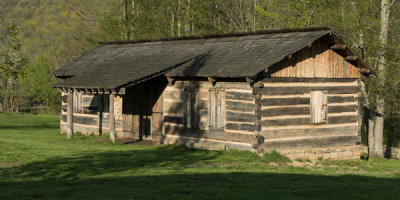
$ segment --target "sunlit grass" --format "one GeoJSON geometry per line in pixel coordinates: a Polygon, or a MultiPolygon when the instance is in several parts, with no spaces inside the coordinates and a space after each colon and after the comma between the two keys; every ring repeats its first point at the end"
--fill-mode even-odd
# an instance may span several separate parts
{"type": "Polygon", "coordinates": [[[149,146],[114,144],[105,141],[106,136],[101,137],[76,135],[70,140],[59,134],[59,117],[51,115],[7,114],[0,114],[0,199],[29,199],[33,198],[48,199],[184,199],[291,199],[363,199],[378,198],[395,199],[400,195],[398,187],[400,180],[400,160],[369,160],[337,161],[320,159],[312,163],[308,161],[292,161],[276,152],[272,152],[263,156],[244,151],[226,151],[220,152],[188,149],[184,146],[168,145],[149,146]]]}

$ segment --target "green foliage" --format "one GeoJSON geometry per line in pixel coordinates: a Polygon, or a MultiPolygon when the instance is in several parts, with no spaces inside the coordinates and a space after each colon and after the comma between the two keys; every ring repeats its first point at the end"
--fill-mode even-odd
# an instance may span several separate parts
{"type": "Polygon", "coordinates": [[[39,54],[38,57],[29,64],[26,69],[26,77],[21,82],[21,88],[25,97],[30,99],[30,106],[39,105],[44,105],[47,112],[53,113],[57,112],[59,107],[60,101],[59,95],[60,95],[58,91],[51,88],[51,85],[55,82],[52,76],[53,68],[49,64],[48,59],[45,54],[39,54]]]}
{"type": "Polygon", "coordinates": [[[285,156],[278,153],[278,152],[274,150],[268,153],[265,153],[263,156],[263,160],[267,162],[285,163],[292,162],[290,159],[285,156]]]}

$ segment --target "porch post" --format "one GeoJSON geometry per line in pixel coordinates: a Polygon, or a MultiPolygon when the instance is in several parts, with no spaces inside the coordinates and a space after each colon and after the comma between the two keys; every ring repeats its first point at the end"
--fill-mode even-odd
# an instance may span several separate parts
{"type": "Polygon", "coordinates": [[[67,138],[70,139],[73,135],[73,89],[68,89],[67,94],[67,138]]]}
{"type": "Polygon", "coordinates": [[[109,105],[109,121],[110,137],[111,141],[115,143],[116,139],[115,130],[115,126],[114,109],[114,101],[115,95],[112,91],[110,94],[109,105]]]}

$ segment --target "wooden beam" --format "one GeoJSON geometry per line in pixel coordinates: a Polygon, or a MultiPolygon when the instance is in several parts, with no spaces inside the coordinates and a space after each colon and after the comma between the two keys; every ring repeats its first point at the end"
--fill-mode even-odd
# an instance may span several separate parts
{"type": "Polygon", "coordinates": [[[246,77],[246,81],[250,84],[253,84],[255,82],[252,78],[248,77],[246,77]]]}
{"type": "Polygon", "coordinates": [[[67,94],[67,138],[70,139],[73,135],[73,91],[69,90],[67,94]]]}
{"type": "Polygon", "coordinates": [[[110,137],[111,141],[115,143],[116,139],[115,130],[115,126],[114,109],[114,102],[115,94],[111,92],[110,96],[109,97],[109,123],[110,137]]]}
{"type": "Polygon", "coordinates": [[[294,54],[289,54],[288,57],[288,59],[292,59],[293,55],[294,54]]]}
{"type": "Polygon", "coordinates": [[[372,71],[370,69],[362,68],[360,68],[360,72],[364,74],[368,74],[372,71]]]}
{"type": "Polygon", "coordinates": [[[215,84],[216,83],[216,79],[211,77],[208,77],[208,81],[213,84],[215,84]]]}
{"type": "Polygon", "coordinates": [[[331,45],[330,49],[335,50],[344,50],[348,47],[344,44],[336,44],[332,46],[331,45]]]}
{"type": "Polygon", "coordinates": [[[344,58],[346,59],[344,60],[349,61],[356,61],[357,60],[357,56],[348,56],[344,58]]]}
{"type": "Polygon", "coordinates": [[[119,89],[118,94],[124,95],[126,93],[126,89],[127,88],[123,87],[119,89]]]}
{"type": "Polygon", "coordinates": [[[173,86],[176,80],[172,77],[166,76],[168,77],[166,77],[170,86],[173,86]]]}

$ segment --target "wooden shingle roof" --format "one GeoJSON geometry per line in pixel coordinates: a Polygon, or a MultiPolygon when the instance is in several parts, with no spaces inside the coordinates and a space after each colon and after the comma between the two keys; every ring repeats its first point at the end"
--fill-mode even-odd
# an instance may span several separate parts
{"type": "Polygon", "coordinates": [[[66,65],[53,74],[57,77],[70,77],[55,84],[54,87],[80,88],[100,88],[113,89],[135,84],[147,79],[164,74],[175,77],[214,77],[229,78],[252,77],[283,59],[288,55],[296,52],[333,31],[326,28],[315,28],[313,29],[305,29],[274,31],[266,31],[250,33],[229,35],[221,35],[204,37],[179,38],[167,40],[119,42],[105,43],[94,49],[84,54],[76,60],[66,65]]]}

